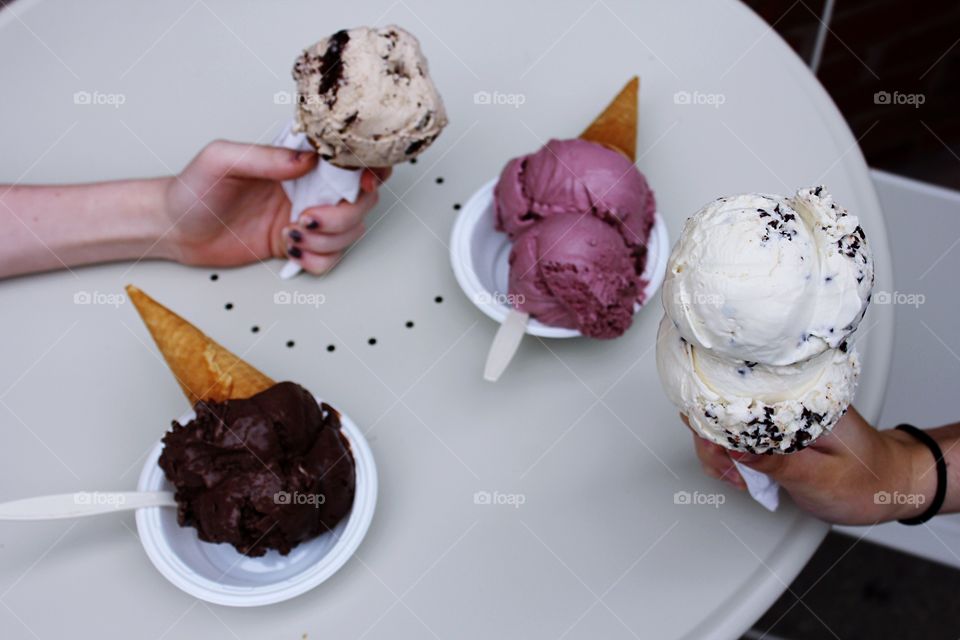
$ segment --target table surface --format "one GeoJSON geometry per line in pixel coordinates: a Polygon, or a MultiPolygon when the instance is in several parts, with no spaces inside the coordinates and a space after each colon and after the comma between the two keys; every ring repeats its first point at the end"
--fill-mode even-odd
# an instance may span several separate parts
{"type": "MultiPolygon", "coordinates": [[[[341,407],[366,431],[378,462],[382,490],[372,529],[354,558],[328,582],[303,597],[262,610],[236,610],[199,603],[164,581],[141,551],[131,514],[78,521],[0,524],[0,627],[4,638],[103,637],[318,637],[735,638],[783,591],[817,546],[827,528],[786,505],[773,515],[701,474],[685,431],[659,387],[652,351],[660,309],[651,304],[624,338],[612,342],[527,340],[498,385],[481,381],[482,363],[496,327],[460,294],[448,264],[447,239],[458,204],[514,155],[534,149],[551,136],[574,137],[634,72],[642,76],[639,166],[650,179],[673,239],[686,216],[717,195],[743,191],[785,192],[822,181],[863,221],[876,253],[879,289],[890,290],[891,268],[883,219],[859,149],[828,97],[786,45],[748,9],[734,2],[438,3],[410,0],[363,3],[238,3],[227,0],[113,1],[22,0],[0,13],[0,49],[3,85],[0,181],[64,182],[171,173],[212,137],[269,141],[291,114],[273,95],[292,89],[288,68],[301,47],[345,25],[400,23],[419,35],[450,112],[451,126],[417,164],[399,167],[369,223],[370,232],[330,277],[278,282],[279,263],[218,272],[147,262],[100,266],[0,283],[4,365],[0,371],[0,416],[7,441],[0,451],[0,499],[79,490],[132,489],[146,453],[185,403],[130,304],[105,304],[128,282],[136,283],[274,377],[295,379],[341,407]],[[674,504],[677,491],[723,494],[723,506],[674,504]],[[323,293],[324,305],[273,304],[276,292],[323,293]],[[122,105],[74,104],[74,93],[123,95],[122,105]],[[517,96],[512,105],[475,100],[477,91],[517,96]],[[523,505],[475,504],[483,490],[523,505]],[[101,304],[74,304],[78,292],[101,304]]],[[[869,418],[879,415],[889,364],[893,322],[890,306],[871,309],[860,333],[866,362],[857,404],[869,418]]]]}

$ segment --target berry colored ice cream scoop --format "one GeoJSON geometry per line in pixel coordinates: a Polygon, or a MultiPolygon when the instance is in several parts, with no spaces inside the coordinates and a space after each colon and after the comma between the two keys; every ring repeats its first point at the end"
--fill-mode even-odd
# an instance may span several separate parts
{"type": "Polygon", "coordinates": [[[632,247],[645,245],[653,224],[656,207],[653,193],[643,175],[626,156],[602,145],[582,139],[556,140],[550,141],[535,153],[512,159],[505,167],[495,190],[497,228],[515,239],[518,234],[555,213],[590,213],[617,228],[626,244],[632,247]]]}
{"type": "Polygon", "coordinates": [[[640,278],[634,254],[614,226],[592,215],[577,213],[557,213],[537,223],[518,236],[511,250],[509,285],[510,292],[519,309],[549,325],[577,329],[586,336],[597,338],[614,338],[620,336],[631,326],[636,302],[642,301],[644,283],[640,278]]]}
{"type": "Polygon", "coordinates": [[[553,140],[535,153],[513,159],[505,166],[495,190],[496,226],[513,240],[510,262],[509,291],[517,309],[548,325],[577,329],[584,335],[597,338],[616,338],[631,326],[635,306],[644,302],[642,275],[646,259],[646,246],[654,220],[656,202],[646,179],[626,156],[599,144],[582,139],[553,140]]]}

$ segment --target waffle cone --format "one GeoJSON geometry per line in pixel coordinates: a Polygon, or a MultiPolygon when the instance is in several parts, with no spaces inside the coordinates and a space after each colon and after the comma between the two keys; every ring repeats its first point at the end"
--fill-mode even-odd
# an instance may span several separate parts
{"type": "Polygon", "coordinates": [[[579,138],[597,143],[619,152],[629,158],[632,162],[636,162],[636,148],[638,125],[638,105],[639,77],[633,76],[606,108],[583,132],[579,138]]]}
{"type": "Polygon", "coordinates": [[[274,385],[274,381],[214,341],[193,325],[154,300],[135,286],[127,285],[126,291],[152,336],[165,360],[192,406],[201,400],[220,402],[230,399],[247,398],[274,385]]]}

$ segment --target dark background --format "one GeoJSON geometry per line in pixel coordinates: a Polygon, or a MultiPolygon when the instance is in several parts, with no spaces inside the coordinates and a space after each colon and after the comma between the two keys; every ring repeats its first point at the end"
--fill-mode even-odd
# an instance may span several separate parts
{"type": "MultiPolygon", "coordinates": [[[[960,5],[959,0],[835,0],[817,75],[845,116],[870,166],[960,190],[960,5]],[[922,95],[924,102],[918,107],[907,104],[876,104],[874,95],[879,92],[922,95]]],[[[810,62],[827,3],[822,0],[746,0],[746,4],[772,25],[803,59],[810,62]]]]}

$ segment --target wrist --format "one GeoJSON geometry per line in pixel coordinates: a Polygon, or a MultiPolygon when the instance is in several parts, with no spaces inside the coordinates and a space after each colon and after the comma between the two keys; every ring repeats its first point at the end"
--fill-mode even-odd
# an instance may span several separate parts
{"type": "Polygon", "coordinates": [[[164,177],[138,181],[134,196],[136,200],[133,204],[133,210],[137,211],[143,222],[138,239],[145,245],[143,257],[153,259],[178,260],[177,244],[174,236],[175,221],[170,218],[168,203],[168,195],[171,177],[164,177]]]}
{"type": "Polygon", "coordinates": [[[890,520],[902,520],[917,516],[925,512],[933,500],[937,487],[937,474],[933,472],[935,461],[929,448],[912,436],[901,431],[892,429],[884,432],[891,446],[894,463],[890,467],[898,470],[887,491],[891,497],[888,504],[890,520]]]}

